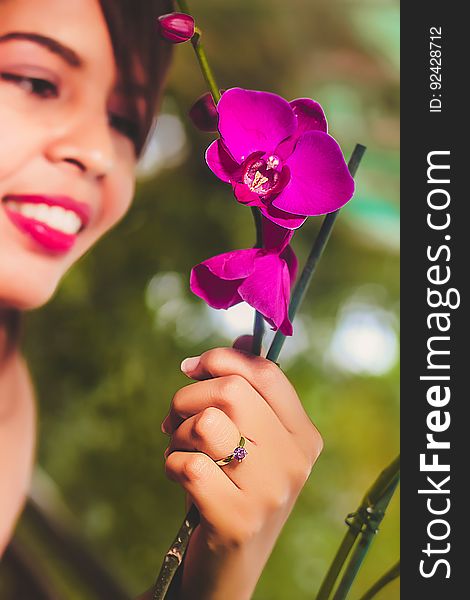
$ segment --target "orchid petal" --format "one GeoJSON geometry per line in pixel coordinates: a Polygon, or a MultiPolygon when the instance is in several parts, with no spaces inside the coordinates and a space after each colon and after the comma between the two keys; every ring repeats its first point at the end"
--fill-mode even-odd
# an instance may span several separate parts
{"type": "Polygon", "coordinates": [[[277,329],[286,322],[290,289],[289,272],[286,264],[276,253],[269,253],[257,257],[253,274],[246,278],[244,282],[240,285],[239,291],[240,297],[266,317],[271,324],[277,329]]]}
{"type": "Polygon", "coordinates": [[[234,280],[223,280],[213,274],[207,266],[202,263],[192,268],[190,276],[190,288],[193,293],[201,298],[210,306],[217,309],[226,309],[241,302],[242,300],[238,292],[238,288],[244,279],[234,280]]]}
{"type": "Polygon", "coordinates": [[[297,275],[298,269],[298,260],[296,255],[290,245],[288,245],[281,254],[280,256],[286,263],[288,268],[290,279],[291,287],[294,283],[297,275]]]}
{"type": "Polygon", "coordinates": [[[235,162],[226,149],[221,139],[220,138],[216,140],[207,148],[205,156],[206,162],[213,173],[223,181],[229,183],[236,179],[241,167],[235,162]]]}
{"type": "Polygon", "coordinates": [[[262,214],[274,223],[286,229],[297,229],[305,222],[306,218],[305,216],[301,216],[276,208],[273,204],[263,205],[260,208],[262,214]]]}
{"type": "Polygon", "coordinates": [[[320,104],[312,99],[306,98],[299,98],[290,102],[293,111],[297,118],[298,127],[295,134],[298,138],[303,133],[313,130],[318,130],[327,133],[328,127],[326,117],[320,104]]]}
{"type": "Polygon", "coordinates": [[[290,212],[294,214],[311,216],[329,213],[339,209],[352,197],[354,190],[354,181],[350,174],[339,146],[335,140],[328,134],[318,131],[308,131],[300,137],[293,153],[289,158],[287,162],[291,172],[291,179],[288,184],[273,201],[273,205],[283,211],[290,212]]]}
{"type": "Polygon", "coordinates": [[[201,264],[205,265],[213,274],[225,280],[234,280],[244,278],[253,273],[255,264],[255,260],[258,250],[252,248],[248,249],[236,250],[221,254],[208,259],[201,264]]]}
{"type": "Polygon", "coordinates": [[[255,151],[273,152],[282,140],[294,133],[297,127],[297,120],[289,103],[278,95],[268,92],[232,88],[226,91],[218,102],[217,108],[219,116],[219,132],[234,159],[240,163],[255,151]]]}
{"type": "Polygon", "coordinates": [[[294,134],[290,137],[284,140],[277,148],[275,152],[282,160],[287,160],[294,150],[298,140],[302,134],[308,131],[318,130],[327,133],[328,127],[326,117],[320,104],[313,100],[308,98],[300,98],[290,102],[290,105],[297,118],[297,128],[294,134]]]}
{"type": "Polygon", "coordinates": [[[278,225],[264,216],[262,216],[262,231],[263,247],[268,250],[277,250],[278,252],[282,252],[292,237],[294,232],[278,225]]]}
{"type": "Polygon", "coordinates": [[[250,206],[258,207],[262,207],[263,203],[258,195],[249,189],[248,185],[241,183],[234,183],[233,188],[234,194],[237,200],[242,204],[250,206]]]}
{"type": "Polygon", "coordinates": [[[240,285],[246,277],[254,272],[255,260],[258,250],[254,249],[246,249],[244,250],[237,250],[215,256],[201,263],[192,269],[190,279],[190,287],[193,292],[204,300],[211,306],[215,308],[228,308],[241,301],[238,291],[240,285]]]}

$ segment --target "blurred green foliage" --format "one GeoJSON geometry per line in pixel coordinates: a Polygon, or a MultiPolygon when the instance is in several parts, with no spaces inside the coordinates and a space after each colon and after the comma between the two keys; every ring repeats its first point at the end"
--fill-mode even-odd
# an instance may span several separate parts
{"type": "MultiPolygon", "coordinates": [[[[67,275],[52,303],[27,317],[25,349],[37,388],[39,407],[38,462],[59,487],[86,538],[133,595],[149,587],[184,513],[184,496],[178,487],[165,479],[162,455],[168,441],[159,429],[175,390],[189,382],[179,371],[180,361],[217,345],[231,345],[231,336],[188,291],[188,274],[194,264],[217,253],[252,245],[254,237],[250,211],[235,203],[228,188],[214,177],[204,163],[204,151],[213,136],[195,131],[185,116],[194,99],[206,90],[189,44],[178,46],[163,109],[182,120],[185,138],[182,154],[139,183],[135,201],[126,219],[67,275]]],[[[308,95],[323,103],[333,134],[347,157],[357,141],[369,147],[357,178],[357,195],[340,217],[299,317],[295,337],[304,340],[301,351],[284,365],[308,412],[324,436],[325,448],[264,571],[255,595],[256,600],[312,599],[345,530],[344,517],[356,508],[366,488],[399,451],[398,367],[394,356],[378,373],[367,372],[367,353],[362,369],[349,370],[330,357],[330,345],[346,306],[359,306],[362,312],[386,315],[389,335],[396,336],[399,290],[398,223],[398,39],[398,2],[390,0],[263,0],[212,2],[201,0],[193,3],[206,48],[221,88],[236,86],[273,91],[289,99],[308,95]]],[[[398,502],[395,498],[352,592],[355,599],[398,559],[398,502]]],[[[293,240],[300,259],[305,257],[320,220],[311,219],[293,240]]],[[[384,600],[400,597],[396,581],[377,597],[384,600]]],[[[76,590],[63,595],[68,599],[90,597],[76,590]]],[[[21,522],[19,532],[28,537],[27,523],[21,522]]],[[[43,547],[45,562],[53,559],[43,547]]]]}

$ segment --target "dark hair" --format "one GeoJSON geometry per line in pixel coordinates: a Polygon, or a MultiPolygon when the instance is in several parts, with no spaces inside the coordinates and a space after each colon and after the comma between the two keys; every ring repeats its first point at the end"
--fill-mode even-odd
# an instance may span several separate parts
{"type": "MultiPolygon", "coordinates": [[[[173,11],[171,0],[99,0],[110,34],[117,68],[121,75],[125,94],[135,82],[135,60],[142,68],[147,101],[144,118],[138,117],[137,103],[131,104],[136,121],[139,125],[136,142],[136,152],[139,156],[145,146],[145,142],[152,125],[161,96],[172,54],[172,45],[159,35],[157,29],[157,17],[173,11]]],[[[19,343],[21,331],[21,312],[15,309],[0,309],[0,335],[6,335],[6,353],[11,352],[19,343]]],[[[129,98],[133,98],[130,91],[129,98]]]]}
{"type": "Polygon", "coordinates": [[[99,0],[107,24],[113,46],[114,54],[118,70],[121,74],[124,91],[130,90],[135,82],[134,60],[141,66],[145,79],[144,84],[147,101],[145,114],[144,118],[137,118],[137,104],[131,105],[134,111],[134,116],[139,124],[136,143],[137,156],[142,152],[155,115],[170,62],[172,53],[172,44],[165,40],[158,34],[157,23],[158,16],[171,12],[173,9],[171,0],[99,0]]]}
{"type": "Polygon", "coordinates": [[[0,360],[8,356],[13,349],[18,345],[20,339],[21,329],[21,312],[16,309],[10,309],[0,308],[0,353],[3,347],[4,356],[0,356],[0,360]],[[2,338],[4,335],[4,341],[2,338]]]}

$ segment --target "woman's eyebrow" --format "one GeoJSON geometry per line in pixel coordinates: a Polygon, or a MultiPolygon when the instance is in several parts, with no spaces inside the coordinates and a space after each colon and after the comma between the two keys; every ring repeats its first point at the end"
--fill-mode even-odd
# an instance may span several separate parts
{"type": "Polygon", "coordinates": [[[11,32],[4,35],[0,36],[0,43],[12,40],[24,40],[31,41],[40,45],[55,54],[61,57],[66,63],[75,68],[79,68],[83,66],[83,62],[82,60],[75,51],[52,38],[40,34],[28,32],[11,32]]]}

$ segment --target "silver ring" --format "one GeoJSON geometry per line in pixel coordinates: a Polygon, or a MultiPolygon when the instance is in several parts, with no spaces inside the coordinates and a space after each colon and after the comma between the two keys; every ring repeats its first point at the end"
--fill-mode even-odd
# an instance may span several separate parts
{"type": "Polygon", "coordinates": [[[246,442],[245,437],[241,436],[239,443],[232,453],[224,458],[214,461],[219,466],[223,466],[228,464],[235,459],[241,462],[245,458],[248,453],[244,446],[246,442]]]}

